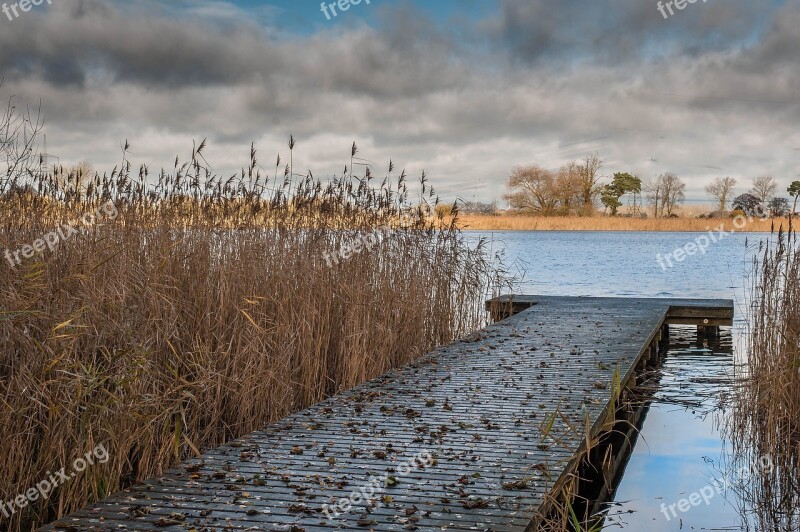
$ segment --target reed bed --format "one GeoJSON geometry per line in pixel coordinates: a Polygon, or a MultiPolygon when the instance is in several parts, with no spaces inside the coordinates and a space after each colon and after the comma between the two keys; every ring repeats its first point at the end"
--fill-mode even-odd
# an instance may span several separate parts
{"type": "Polygon", "coordinates": [[[747,339],[747,358],[740,372],[726,426],[733,448],[733,468],[751,472],[737,487],[743,500],[742,511],[744,526],[749,530],[767,530],[784,531],[800,529],[800,248],[790,224],[788,234],[781,229],[765,247],[761,256],[755,262],[747,339]]]}
{"type": "Polygon", "coordinates": [[[5,258],[0,266],[0,428],[0,497],[6,501],[25,491],[102,443],[110,459],[86,469],[54,492],[7,517],[0,513],[0,529],[32,529],[138,480],[154,476],[183,459],[257,429],[288,414],[412,360],[485,324],[484,297],[498,295],[505,275],[487,258],[483,241],[468,246],[456,223],[429,215],[438,201],[422,174],[422,202],[410,208],[405,172],[398,174],[390,162],[387,174],[376,178],[369,167],[354,174],[357,146],[353,145],[345,172],[330,182],[295,173],[291,165],[262,171],[253,148],[247,168],[227,179],[213,174],[203,158],[203,143],[186,162],[152,177],[146,166],[133,173],[125,151],[121,165],[109,175],[50,172],[13,175],[0,190],[0,252],[17,249],[99,208],[100,215],[91,224],[77,223],[78,233],[12,266],[5,258]],[[376,242],[335,261],[326,260],[349,244],[376,242]]]}
{"type": "Polygon", "coordinates": [[[722,223],[726,231],[747,232],[770,232],[773,222],[776,226],[787,223],[785,219],[763,220],[755,218],[738,229],[733,226],[733,219],[664,218],[634,218],[601,216],[587,217],[570,216],[566,217],[555,217],[516,215],[507,214],[501,215],[483,215],[461,214],[457,225],[464,230],[529,231],[632,231],[687,232],[705,232],[718,229],[722,223]]]}

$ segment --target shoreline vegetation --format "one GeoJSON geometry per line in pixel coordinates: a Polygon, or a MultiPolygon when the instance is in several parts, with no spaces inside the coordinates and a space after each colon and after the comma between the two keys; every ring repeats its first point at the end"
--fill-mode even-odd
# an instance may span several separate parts
{"type": "Polygon", "coordinates": [[[738,369],[737,384],[730,398],[732,415],[727,418],[724,427],[732,444],[736,466],[752,467],[766,457],[776,466],[753,481],[736,487],[743,502],[740,512],[747,530],[798,530],[800,526],[800,410],[800,246],[791,227],[787,232],[779,232],[774,242],[765,244],[763,252],[754,261],[746,340],[748,357],[738,369]]]}
{"type": "MultiPolygon", "coordinates": [[[[409,207],[405,172],[397,172],[392,164],[377,178],[368,166],[357,166],[357,147],[353,143],[345,173],[329,182],[294,172],[291,162],[296,143],[290,139],[288,165],[279,157],[271,170],[261,171],[254,148],[241,174],[230,177],[214,175],[203,157],[204,143],[193,149],[188,161],[151,177],[146,166],[132,171],[126,142],[121,163],[110,175],[75,171],[38,173],[37,157],[27,148],[14,151],[20,157],[0,181],[0,252],[10,250],[0,265],[0,392],[5,407],[0,412],[0,440],[5,445],[0,467],[5,500],[26,493],[53,472],[101,443],[108,451],[108,460],[76,475],[44,498],[0,515],[0,529],[19,530],[36,528],[138,481],[156,476],[170,467],[388,371],[484,326],[484,300],[502,291],[504,275],[488,255],[485,243],[469,244],[454,221],[422,215],[423,207],[409,207]],[[372,235],[367,251],[357,249],[364,235],[372,235]]],[[[420,184],[431,209],[438,200],[423,175],[420,184]]]]}
{"type": "Polygon", "coordinates": [[[781,227],[788,228],[788,218],[769,218],[764,220],[754,217],[741,228],[734,227],[734,218],[643,218],[596,216],[541,216],[510,214],[487,215],[459,213],[457,219],[457,226],[463,230],[494,231],[559,231],[670,232],[705,232],[719,228],[722,223],[725,231],[768,233],[781,227]]]}
{"type": "Polygon", "coordinates": [[[797,203],[800,198],[800,180],[791,182],[786,192],[793,201],[782,196],[782,186],[774,177],[764,175],[754,178],[749,191],[735,196],[737,180],[731,177],[717,177],[704,188],[713,205],[685,205],[687,183],[675,174],[668,172],[646,179],[627,172],[615,172],[609,183],[600,172],[603,163],[598,154],[594,153],[567,163],[554,170],[536,164],[514,168],[506,183],[506,193],[502,196],[509,206],[508,210],[498,210],[498,203],[464,202],[459,207],[462,229],[485,230],[574,231],[636,231],[705,232],[715,228],[728,232],[735,230],[743,232],[768,232],[781,226],[780,222],[797,210],[797,203]],[[746,224],[735,225],[736,218],[748,214],[746,224]],[[754,223],[750,216],[760,218],[760,222],[754,223]],[[778,222],[773,228],[772,221],[778,222]]]}

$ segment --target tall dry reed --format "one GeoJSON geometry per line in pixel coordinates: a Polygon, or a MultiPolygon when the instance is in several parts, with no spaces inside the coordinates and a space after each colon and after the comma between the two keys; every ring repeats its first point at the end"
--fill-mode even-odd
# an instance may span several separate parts
{"type": "Polygon", "coordinates": [[[755,262],[747,336],[747,358],[740,374],[727,427],[733,445],[734,467],[760,471],[760,475],[753,475],[739,487],[743,501],[742,512],[747,529],[784,531],[800,529],[800,251],[794,231],[784,233],[782,227],[755,262]],[[758,464],[771,460],[775,467],[765,469],[758,464]]]}
{"type": "Polygon", "coordinates": [[[0,186],[0,253],[19,248],[110,201],[117,217],[102,216],[66,240],[13,266],[0,256],[0,442],[0,497],[9,500],[101,443],[108,449],[110,460],[87,469],[49,496],[6,518],[0,513],[0,529],[31,529],[134,482],[155,475],[184,458],[254,430],[295,411],[413,359],[484,324],[483,299],[502,276],[486,258],[483,242],[469,246],[454,224],[428,216],[437,200],[422,175],[423,204],[410,208],[405,173],[397,174],[391,164],[385,176],[356,175],[351,167],[330,182],[296,174],[290,166],[261,171],[253,148],[247,169],[228,179],[212,174],[202,157],[202,143],[185,163],[151,177],[146,166],[133,174],[125,152],[120,166],[109,175],[17,172],[0,186]],[[330,266],[326,258],[368,234],[376,244],[330,266]]]}

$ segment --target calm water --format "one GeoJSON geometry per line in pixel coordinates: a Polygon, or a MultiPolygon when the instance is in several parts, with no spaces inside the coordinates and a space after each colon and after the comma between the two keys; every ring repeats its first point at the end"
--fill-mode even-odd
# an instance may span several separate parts
{"type": "Polygon", "coordinates": [[[729,389],[733,366],[731,330],[725,331],[718,346],[698,345],[695,327],[672,327],[670,333],[670,347],[662,369],[660,385],[646,419],[641,433],[609,514],[608,529],[664,531],[693,530],[739,530],[738,499],[733,489],[718,494],[711,491],[715,481],[719,482],[727,473],[723,438],[717,427],[721,412],[718,408],[720,395],[729,389]],[[694,493],[701,493],[705,487],[709,503],[702,502],[682,513],[677,505],[681,499],[687,499],[694,493]]]}
{"type": "Polygon", "coordinates": [[[657,254],[665,255],[703,235],[703,233],[573,232],[476,232],[468,232],[471,238],[482,236],[489,240],[493,251],[504,253],[506,265],[521,279],[515,292],[548,295],[678,297],[717,297],[732,298],[743,295],[744,277],[750,265],[746,257],[746,248],[751,251],[757,249],[758,241],[768,236],[760,234],[733,234],[708,247],[706,253],[687,257],[680,263],[673,261],[673,267],[662,268],[657,261],[657,254]]]}
{"type": "MultiPolygon", "coordinates": [[[[731,491],[714,496],[685,512],[662,514],[662,504],[667,507],[710,485],[713,480],[721,478],[726,445],[718,429],[720,395],[726,391],[741,338],[738,327],[724,332],[718,344],[698,343],[694,328],[672,327],[669,351],[662,372],[661,383],[618,491],[607,527],[613,529],[660,531],[695,530],[740,530],[736,495],[731,491]]],[[[752,258],[766,234],[733,234],[710,246],[705,253],[686,257],[683,261],[664,268],[657,261],[657,254],[664,256],[700,237],[703,233],[524,232],[469,232],[469,238],[486,237],[494,252],[501,253],[508,269],[519,278],[514,292],[547,295],[726,298],[736,299],[737,322],[741,322],[745,291],[752,258]]]]}

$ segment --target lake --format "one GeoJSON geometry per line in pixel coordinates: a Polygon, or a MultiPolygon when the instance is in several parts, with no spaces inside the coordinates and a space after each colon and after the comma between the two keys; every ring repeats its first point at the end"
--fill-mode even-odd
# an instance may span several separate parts
{"type": "Polygon", "coordinates": [[[750,259],[760,240],[766,239],[769,235],[760,233],[740,233],[727,235],[724,239],[709,246],[704,254],[689,256],[679,263],[673,260],[671,268],[662,260],[665,267],[659,266],[657,255],[664,256],[704,235],[704,233],[582,232],[489,232],[467,231],[468,238],[486,237],[494,252],[503,252],[506,264],[515,275],[521,277],[515,288],[515,292],[547,295],[600,296],[729,298],[743,295],[744,279],[750,268],[750,259]]]}
{"type": "Polygon", "coordinates": [[[706,233],[581,232],[485,232],[471,231],[466,233],[469,239],[487,238],[493,252],[501,255],[506,266],[517,278],[515,293],[551,295],[582,296],[726,298],[736,300],[736,326],[731,330],[723,330],[720,340],[712,345],[702,341],[698,345],[695,328],[671,327],[670,348],[661,371],[661,385],[655,396],[606,522],[607,529],[649,530],[654,532],[680,530],[741,530],[737,497],[733,489],[717,494],[684,512],[677,509],[670,514],[669,507],[722,479],[727,445],[717,426],[723,412],[719,409],[720,395],[728,391],[735,358],[741,357],[743,312],[753,257],[769,234],[751,233],[729,234],[705,250],[668,265],[664,257],[706,233]]]}

